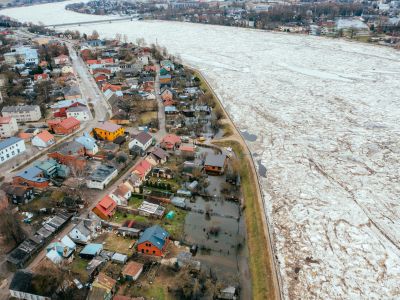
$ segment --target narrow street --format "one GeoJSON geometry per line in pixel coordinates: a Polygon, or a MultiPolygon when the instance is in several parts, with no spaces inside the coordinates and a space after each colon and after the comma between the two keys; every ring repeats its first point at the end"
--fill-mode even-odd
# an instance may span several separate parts
{"type": "Polygon", "coordinates": [[[163,105],[160,93],[161,91],[159,77],[160,66],[154,60],[153,62],[156,66],[156,70],[155,87],[154,85],[155,92],[158,108],[158,112],[159,130],[155,135],[156,139],[160,141],[166,134],[165,113],[164,109],[164,105],[163,105]]]}

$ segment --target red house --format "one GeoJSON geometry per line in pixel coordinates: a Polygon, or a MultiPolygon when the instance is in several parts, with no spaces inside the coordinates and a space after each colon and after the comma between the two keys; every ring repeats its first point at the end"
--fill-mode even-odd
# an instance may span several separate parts
{"type": "Polygon", "coordinates": [[[48,74],[44,73],[40,74],[34,74],[34,81],[38,81],[47,80],[49,78],[48,74]]]}
{"type": "Polygon", "coordinates": [[[163,139],[160,144],[163,149],[168,150],[173,150],[181,144],[181,139],[179,136],[172,134],[167,134],[163,139]]]}
{"type": "Polygon", "coordinates": [[[138,247],[137,245],[138,252],[151,255],[158,256],[163,256],[165,252],[169,242],[169,233],[159,226],[155,225],[145,230],[138,241],[138,247]]]}
{"type": "Polygon", "coordinates": [[[110,84],[111,83],[103,83],[101,89],[103,92],[110,89],[110,90],[114,92],[119,91],[121,91],[122,87],[122,86],[110,84]]]}
{"type": "Polygon", "coordinates": [[[73,107],[77,107],[79,106],[84,107],[87,105],[81,100],[77,100],[73,99],[75,100],[63,100],[58,102],[51,106],[51,110],[53,111],[53,116],[56,118],[63,118],[67,117],[67,114],[66,113],[69,108],[73,107]]]}
{"type": "Polygon", "coordinates": [[[60,145],[57,149],[53,150],[49,153],[48,152],[48,157],[55,159],[62,164],[64,164],[74,168],[76,170],[83,170],[86,165],[86,159],[84,158],[85,154],[85,149],[83,145],[75,141],[65,142],[60,145]]]}
{"type": "Polygon", "coordinates": [[[111,218],[114,214],[116,210],[117,206],[116,202],[109,196],[107,194],[105,197],[101,199],[93,209],[92,211],[99,217],[104,220],[107,220],[111,218]]]}
{"type": "Polygon", "coordinates": [[[151,170],[152,169],[152,165],[146,160],[142,160],[139,164],[134,167],[133,172],[134,173],[140,178],[143,180],[151,170]]]}
{"type": "Polygon", "coordinates": [[[74,132],[80,128],[80,121],[73,117],[70,117],[63,120],[52,120],[48,121],[48,124],[50,128],[55,134],[64,135],[70,134],[74,132]]]}

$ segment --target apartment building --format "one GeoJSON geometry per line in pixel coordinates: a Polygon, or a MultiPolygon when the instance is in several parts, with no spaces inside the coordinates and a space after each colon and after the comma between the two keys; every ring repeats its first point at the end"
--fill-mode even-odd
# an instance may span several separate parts
{"type": "Polygon", "coordinates": [[[5,137],[10,137],[15,135],[18,131],[18,125],[15,118],[11,117],[0,117],[0,137],[4,138],[5,137]]]}
{"type": "Polygon", "coordinates": [[[10,137],[10,138],[0,141],[0,164],[1,164],[24,152],[26,150],[25,145],[25,143],[23,139],[16,137],[10,137]]]}
{"type": "Polygon", "coordinates": [[[15,118],[17,122],[29,122],[41,120],[40,119],[42,115],[41,114],[40,107],[37,105],[22,105],[20,106],[7,106],[3,107],[2,112],[2,116],[5,117],[11,117],[15,118]]]}

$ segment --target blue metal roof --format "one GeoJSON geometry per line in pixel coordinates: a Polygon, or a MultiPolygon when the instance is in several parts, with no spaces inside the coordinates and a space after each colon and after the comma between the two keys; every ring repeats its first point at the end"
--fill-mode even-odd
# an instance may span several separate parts
{"type": "Polygon", "coordinates": [[[169,233],[158,225],[155,225],[151,227],[146,229],[141,236],[138,241],[138,245],[145,242],[149,242],[161,250],[164,246],[167,238],[169,237],[169,233]]]}
{"type": "Polygon", "coordinates": [[[80,255],[93,255],[93,256],[99,253],[103,248],[102,244],[98,244],[93,243],[86,245],[80,253],[80,255]]]}
{"type": "Polygon", "coordinates": [[[0,141],[0,150],[2,150],[22,140],[21,138],[15,137],[10,137],[10,138],[0,141]]]}
{"type": "Polygon", "coordinates": [[[47,179],[40,176],[43,174],[43,171],[39,168],[35,166],[33,167],[28,168],[21,172],[16,175],[18,177],[20,177],[30,181],[37,182],[43,182],[47,181],[47,179]]]}

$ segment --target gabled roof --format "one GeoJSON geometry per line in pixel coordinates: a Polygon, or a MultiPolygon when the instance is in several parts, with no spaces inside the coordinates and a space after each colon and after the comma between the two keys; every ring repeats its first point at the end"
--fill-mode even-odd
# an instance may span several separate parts
{"type": "Polygon", "coordinates": [[[43,131],[35,136],[35,138],[39,138],[40,139],[44,142],[46,143],[55,138],[54,137],[54,136],[46,130],[43,130],[43,131]]]}
{"type": "Polygon", "coordinates": [[[73,117],[70,117],[63,120],[59,123],[58,122],[58,126],[60,126],[66,129],[70,129],[80,124],[80,121],[73,117]]]}
{"type": "Polygon", "coordinates": [[[99,244],[91,243],[87,245],[86,245],[80,253],[82,255],[95,255],[99,253],[103,248],[102,244],[99,244]]]}
{"type": "Polygon", "coordinates": [[[141,177],[144,177],[148,171],[152,168],[152,166],[147,160],[143,160],[137,165],[136,165],[133,171],[133,172],[137,174],[141,177]]]}
{"type": "Polygon", "coordinates": [[[133,261],[131,261],[123,268],[122,273],[124,275],[126,275],[134,277],[140,272],[141,272],[142,268],[143,268],[143,264],[133,261]]]}
{"type": "Polygon", "coordinates": [[[81,136],[76,138],[75,137],[75,141],[81,144],[87,149],[91,150],[96,147],[96,140],[92,137],[86,132],[81,136]]]}
{"type": "Polygon", "coordinates": [[[65,142],[61,144],[54,150],[50,150],[50,153],[57,152],[63,155],[74,155],[79,154],[79,150],[80,151],[84,148],[83,145],[75,141],[70,141],[72,142],[65,142]]]}
{"type": "Polygon", "coordinates": [[[26,169],[23,171],[17,174],[16,177],[20,177],[26,180],[39,183],[49,181],[45,178],[41,177],[41,176],[43,173],[43,171],[39,168],[35,166],[26,169]]]}
{"type": "Polygon", "coordinates": [[[143,145],[144,145],[150,141],[151,139],[152,141],[152,136],[148,133],[143,131],[141,132],[135,136],[134,135],[134,139],[141,143],[143,145]]]}
{"type": "Polygon", "coordinates": [[[208,154],[205,161],[205,165],[217,167],[223,167],[225,163],[226,157],[226,155],[224,154],[216,155],[211,153],[209,154],[208,154]]]}
{"type": "Polygon", "coordinates": [[[159,249],[162,250],[165,244],[168,237],[169,237],[169,233],[159,226],[155,225],[151,227],[146,229],[141,236],[138,241],[138,245],[145,242],[149,242],[159,249]]]}
{"type": "Polygon", "coordinates": [[[160,148],[155,148],[151,153],[159,159],[166,159],[168,156],[167,152],[160,148]]]}
{"type": "Polygon", "coordinates": [[[86,101],[82,99],[74,99],[72,100],[63,100],[59,101],[51,106],[52,109],[68,108],[72,105],[75,105],[86,106],[86,101]]]}
{"type": "Polygon", "coordinates": [[[96,208],[105,215],[111,215],[117,205],[116,202],[109,196],[107,195],[97,203],[96,208]]]}
{"type": "Polygon", "coordinates": [[[162,142],[168,144],[174,145],[179,143],[181,142],[181,138],[179,136],[172,134],[168,134],[163,138],[162,142]]]}

